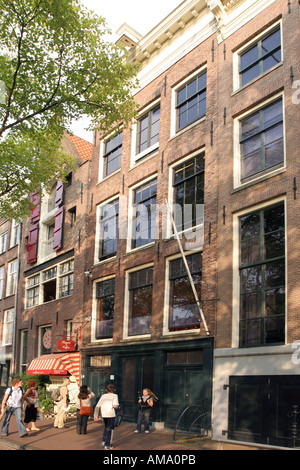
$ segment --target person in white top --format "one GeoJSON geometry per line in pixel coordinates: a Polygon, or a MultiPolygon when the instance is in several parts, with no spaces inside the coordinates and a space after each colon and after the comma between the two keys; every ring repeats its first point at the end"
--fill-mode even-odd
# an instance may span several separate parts
{"type": "MultiPolygon", "coordinates": [[[[14,414],[16,418],[20,437],[26,436],[27,434],[25,426],[22,420],[22,411],[24,408],[24,391],[22,387],[23,383],[20,378],[13,378],[11,387],[6,390],[2,403],[1,410],[1,415],[4,415],[4,419],[1,432],[3,436],[8,436],[8,428],[9,424],[12,414],[14,414]]],[[[29,403],[29,401],[26,396],[25,400],[29,403]]]]}
{"type": "Polygon", "coordinates": [[[104,422],[103,442],[102,443],[106,450],[109,450],[113,448],[112,444],[113,432],[115,425],[116,410],[119,406],[118,395],[113,392],[115,392],[115,388],[113,384],[109,384],[106,388],[106,393],[102,395],[95,408],[94,415],[94,420],[99,422],[99,413],[100,411],[104,422]]]}

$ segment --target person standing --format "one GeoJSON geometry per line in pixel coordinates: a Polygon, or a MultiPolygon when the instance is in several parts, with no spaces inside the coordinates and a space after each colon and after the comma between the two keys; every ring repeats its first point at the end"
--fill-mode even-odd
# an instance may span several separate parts
{"type": "Polygon", "coordinates": [[[70,384],[70,378],[68,377],[64,377],[62,382],[62,386],[60,388],[60,399],[57,404],[57,413],[55,417],[54,423],[54,427],[57,428],[64,428],[65,426],[66,417],[69,401],[68,387],[70,384]]]}
{"type": "Polygon", "coordinates": [[[29,402],[26,407],[25,411],[25,415],[24,422],[26,426],[26,431],[30,431],[29,425],[30,421],[32,423],[31,428],[32,431],[39,431],[40,429],[36,427],[37,414],[38,402],[38,393],[36,389],[36,380],[34,379],[29,379],[27,384],[28,388],[26,392],[25,391],[24,399],[26,399],[27,398],[29,402]]]}
{"type": "Polygon", "coordinates": [[[90,388],[83,384],[80,388],[78,396],[78,400],[76,404],[76,408],[78,409],[77,414],[77,425],[76,429],[78,434],[86,434],[87,432],[87,424],[89,416],[90,415],[84,415],[80,414],[80,410],[81,410],[86,407],[91,407],[91,400],[95,395],[90,389],[90,388]]]}
{"type": "Polygon", "coordinates": [[[99,420],[99,413],[100,411],[104,422],[104,426],[103,439],[102,445],[104,446],[105,450],[109,450],[113,449],[112,442],[113,432],[115,425],[116,410],[119,406],[118,395],[113,392],[115,392],[115,388],[113,384],[109,384],[106,388],[106,393],[102,395],[95,408],[94,416],[94,420],[97,421],[99,420]]]}
{"type": "Polygon", "coordinates": [[[152,400],[157,400],[157,398],[153,392],[150,389],[146,388],[144,390],[143,388],[142,396],[138,401],[140,408],[139,407],[138,418],[135,433],[139,433],[141,430],[142,423],[144,422],[144,429],[145,433],[149,433],[149,428],[150,416],[151,408],[153,407],[154,401],[152,400]]]}
{"type": "MultiPolygon", "coordinates": [[[[2,403],[1,408],[1,413],[5,413],[1,432],[3,436],[8,436],[8,431],[9,423],[12,415],[14,414],[16,418],[17,422],[18,429],[20,437],[28,435],[24,424],[22,420],[22,411],[24,408],[24,391],[22,387],[23,381],[19,378],[14,378],[12,381],[12,385],[5,392],[2,403]],[[6,411],[5,411],[6,403],[7,405],[6,411]]],[[[25,400],[29,403],[29,401],[26,396],[25,400]]]]}

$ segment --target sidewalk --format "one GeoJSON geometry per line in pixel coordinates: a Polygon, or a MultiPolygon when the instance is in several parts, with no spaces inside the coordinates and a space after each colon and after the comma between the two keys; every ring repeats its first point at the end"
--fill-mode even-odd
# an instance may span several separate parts
{"type": "MultiPolygon", "coordinates": [[[[53,428],[53,419],[38,421],[37,425],[41,430],[37,432],[29,432],[27,436],[20,438],[18,432],[15,418],[13,415],[9,427],[9,436],[1,437],[0,442],[3,450],[7,446],[11,445],[20,450],[104,450],[101,444],[103,429],[103,422],[99,422],[89,421],[86,435],[78,435],[76,431],[76,418],[68,418],[67,427],[62,429],[53,428]]],[[[115,429],[113,443],[114,447],[114,451],[129,451],[158,451],[175,450],[181,452],[188,451],[209,450],[261,450],[261,448],[257,447],[213,441],[208,438],[195,438],[183,441],[173,441],[173,432],[170,430],[154,430],[147,434],[144,433],[134,434],[135,424],[122,422],[120,427],[115,429]]]]}

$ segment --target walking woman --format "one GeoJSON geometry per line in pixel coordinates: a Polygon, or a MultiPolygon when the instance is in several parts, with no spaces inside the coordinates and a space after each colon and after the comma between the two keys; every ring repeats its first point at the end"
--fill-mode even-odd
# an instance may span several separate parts
{"type": "Polygon", "coordinates": [[[89,416],[94,413],[91,407],[91,399],[96,395],[86,385],[82,385],[79,392],[78,396],[78,400],[76,405],[77,409],[77,434],[87,434],[87,424],[89,416]]]}

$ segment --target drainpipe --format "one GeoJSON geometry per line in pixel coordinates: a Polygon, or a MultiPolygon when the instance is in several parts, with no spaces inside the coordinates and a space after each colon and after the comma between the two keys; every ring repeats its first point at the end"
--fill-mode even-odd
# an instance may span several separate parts
{"type": "Polygon", "coordinates": [[[16,360],[15,356],[16,346],[16,340],[17,330],[16,326],[17,320],[17,315],[18,297],[18,293],[20,286],[20,257],[22,234],[22,222],[20,222],[19,227],[20,227],[19,231],[18,244],[18,255],[17,260],[18,258],[17,279],[17,283],[15,295],[14,319],[14,323],[13,342],[12,348],[13,368],[13,374],[17,373],[16,372],[16,360]]]}

